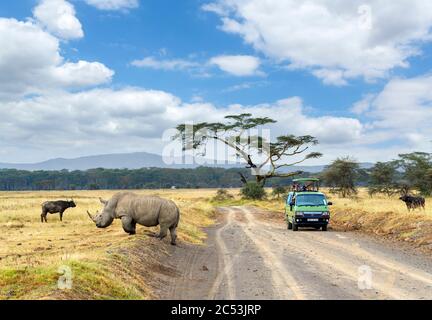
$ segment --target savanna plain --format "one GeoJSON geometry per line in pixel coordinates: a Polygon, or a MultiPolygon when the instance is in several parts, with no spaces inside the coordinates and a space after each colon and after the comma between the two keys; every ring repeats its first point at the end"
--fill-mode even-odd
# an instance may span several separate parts
{"type": "MultiPolygon", "coordinates": [[[[159,288],[164,285],[159,275],[176,275],[159,262],[174,254],[177,248],[170,246],[169,239],[159,240],[153,237],[159,228],[137,227],[137,236],[130,236],[124,232],[118,220],[108,229],[97,229],[87,216],[86,211],[94,213],[102,208],[98,197],[108,199],[118,191],[94,191],[11,192],[0,192],[0,299],[160,299],[159,288]],[[67,210],[61,223],[58,214],[48,215],[48,223],[40,223],[41,204],[46,200],[74,199],[78,207],[67,210]],[[72,276],[70,288],[64,289],[60,285],[69,272],[72,276]]],[[[361,189],[357,197],[344,199],[334,195],[328,195],[333,204],[330,232],[362,233],[370,237],[385,238],[394,243],[408,245],[428,257],[432,252],[432,198],[426,199],[426,209],[409,212],[397,196],[393,197],[379,196],[369,197],[366,190],[361,189]]],[[[138,194],[155,195],[174,200],[181,210],[181,220],[179,228],[179,246],[186,250],[205,247],[209,228],[223,224],[228,208],[251,208],[260,212],[260,219],[273,224],[287,240],[293,232],[286,230],[284,219],[284,200],[270,197],[262,201],[242,200],[237,189],[230,189],[233,199],[213,200],[217,190],[209,189],[189,190],[136,190],[138,194]]],[[[233,213],[235,219],[239,219],[240,224],[244,222],[238,213],[233,213]]],[[[317,237],[318,233],[310,233],[304,237],[317,237]]]]}

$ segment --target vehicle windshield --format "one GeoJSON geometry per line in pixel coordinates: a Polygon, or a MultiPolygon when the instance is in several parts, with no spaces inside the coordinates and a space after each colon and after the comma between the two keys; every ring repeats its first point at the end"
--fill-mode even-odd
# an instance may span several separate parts
{"type": "Polygon", "coordinates": [[[328,204],[324,195],[316,194],[305,194],[303,195],[297,195],[296,198],[296,205],[299,206],[324,206],[328,204]]]}

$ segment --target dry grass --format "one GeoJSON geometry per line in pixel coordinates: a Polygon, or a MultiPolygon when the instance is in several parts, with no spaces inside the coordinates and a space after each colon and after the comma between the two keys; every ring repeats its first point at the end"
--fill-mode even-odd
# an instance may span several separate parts
{"type": "Polygon", "coordinates": [[[353,199],[342,199],[334,196],[332,200],[335,204],[333,208],[333,224],[336,229],[343,230],[360,230],[384,236],[390,236],[396,239],[414,243],[427,249],[432,249],[432,198],[426,199],[426,210],[417,210],[409,212],[403,202],[398,199],[398,195],[394,197],[380,196],[369,197],[365,189],[361,189],[357,198],[353,199]]]}
{"type": "MultiPolygon", "coordinates": [[[[110,198],[116,191],[73,191],[69,192],[0,192],[0,299],[31,299],[54,298],[93,299],[143,299],[151,297],[151,291],[146,284],[145,273],[140,278],[124,265],[141,263],[135,260],[134,256],[118,254],[128,248],[145,244],[154,245],[154,239],[148,235],[158,230],[138,226],[138,236],[131,237],[124,233],[118,220],[108,229],[102,230],[95,227],[85,214],[86,210],[93,212],[100,209],[99,197],[110,198]],[[62,224],[58,215],[49,215],[47,224],[41,224],[40,219],[41,203],[47,200],[70,199],[76,200],[77,208],[66,210],[62,224]],[[57,290],[58,269],[61,265],[72,268],[74,285],[72,290],[64,291],[57,290]]],[[[172,190],[168,191],[136,191],[137,193],[157,195],[174,200],[180,206],[182,217],[179,232],[179,240],[194,243],[201,243],[206,234],[200,229],[213,223],[213,209],[208,200],[216,192],[213,190],[172,190]]],[[[149,260],[157,258],[149,251],[149,260]]],[[[169,245],[167,240],[164,245],[169,245]]]]}
{"type": "MultiPolygon", "coordinates": [[[[96,229],[85,213],[87,209],[93,212],[100,209],[99,197],[110,198],[116,191],[72,191],[68,192],[0,192],[0,299],[148,299],[153,297],[150,282],[154,271],[161,267],[158,262],[161,254],[165,254],[169,244],[168,240],[162,244],[149,236],[158,229],[139,227],[137,236],[131,237],[124,233],[118,220],[109,228],[104,230],[96,229]],[[75,200],[78,207],[65,212],[63,224],[59,220],[58,215],[49,215],[47,224],[40,223],[40,208],[42,201],[71,198],[75,200]],[[71,267],[73,274],[73,290],[62,291],[57,288],[58,269],[61,265],[71,267]]],[[[381,196],[370,198],[365,190],[361,190],[357,199],[343,199],[330,194],[330,198],[334,203],[332,210],[332,227],[339,230],[360,230],[412,242],[425,248],[432,249],[432,198],[427,199],[427,210],[408,213],[404,204],[396,198],[381,196]]],[[[135,191],[140,194],[157,195],[174,200],[180,207],[182,216],[179,232],[179,240],[197,244],[202,243],[206,236],[202,228],[211,225],[214,221],[214,206],[231,205],[253,205],[273,212],[282,223],[284,204],[283,200],[248,201],[240,198],[238,189],[228,190],[235,198],[221,202],[210,201],[215,195],[217,190],[187,190],[135,191]]]]}
{"type": "MultiPolygon", "coordinates": [[[[406,205],[395,196],[390,198],[383,195],[378,195],[371,198],[368,194],[366,188],[361,188],[356,198],[341,198],[336,195],[329,194],[327,189],[322,191],[328,195],[328,199],[335,204],[331,208],[332,218],[331,225],[334,229],[342,231],[349,231],[358,230],[382,236],[387,236],[397,240],[411,242],[422,248],[428,250],[432,250],[432,198],[426,198],[426,211],[419,210],[408,212],[406,205]]],[[[285,203],[281,200],[270,199],[263,201],[249,201],[241,199],[236,192],[232,192],[237,197],[233,200],[228,200],[220,204],[227,205],[251,205],[272,211],[282,219],[284,215],[285,203]]]]}

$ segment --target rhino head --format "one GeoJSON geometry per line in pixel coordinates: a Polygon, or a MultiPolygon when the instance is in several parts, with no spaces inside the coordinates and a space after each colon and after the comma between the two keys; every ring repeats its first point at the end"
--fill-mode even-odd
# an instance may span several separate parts
{"type": "Polygon", "coordinates": [[[104,200],[100,198],[100,201],[104,206],[102,213],[96,212],[96,215],[92,215],[88,210],[87,213],[91,220],[95,223],[98,228],[106,228],[111,225],[114,219],[114,214],[113,210],[108,207],[109,201],[104,200]]]}

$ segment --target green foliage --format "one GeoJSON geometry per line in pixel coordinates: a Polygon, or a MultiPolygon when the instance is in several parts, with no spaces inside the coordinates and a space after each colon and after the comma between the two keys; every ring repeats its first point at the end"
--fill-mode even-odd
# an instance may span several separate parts
{"type": "MultiPolygon", "coordinates": [[[[281,178],[289,178],[301,174],[301,172],[287,173],[281,172],[281,169],[301,163],[309,159],[322,157],[322,154],[317,152],[305,153],[310,147],[319,143],[313,136],[302,136],[286,135],[277,137],[275,142],[267,141],[261,136],[254,136],[248,135],[248,130],[256,128],[264,125],[276,123],[276,121],[267,117],[258,117],[254,118],[251,114],[245,113],[243,114],[225,116],[226,122],[210,123],[205,122],[196,124],[190,126],[183,124],[177,126],[177,134],[172,138],[179,140],[183,143],[183,150],[189,150],[191,149],[198,150],[201,155],[206,155],[206,146],[209,140],[216,140],[223,143],[228,147],[234,150],[239,158],[245,162],[246,168],[254,170],[254,176],[257,183],[264,187],[267,180],[278,177],[281,178]],[[302,159],[292,163],[286,161],[291,157],[298,156],[304,154],[302,159]],[[254,156],[259,155],[265,155],[265,160],[258,164],[254,156]],[[264,169],[266,166],[271,168],[264,169]]],[[[241,173],[241,180],[244,184],[248,181],[241,173]]]]}
{"type": "Polygon", "coordinates": [[[399,155],[398,163],[401,168],[404,172],[404,178],[408,183],[411,187],[416,189],[423,195],[428,196],[432,195],[432,154],[427,153],[415,152],[416,153],[404,154],[399,155]]]}
{"type": "Polygon", "coordinates": [[[401,192],[402,184],[398,183],[398,179],[400,175],[397,170],[398,166],[397,162],[393,161],[385,163],[379,162],[370,170],[370,182],[368,187],[368,191],[371,196],[375,194],[380,193],[384,194],[390,197],[398,193],[403,193],[401,192]]]}
{"type": "Polygon", "coordinates": [[[275,198],[280,199],[286,197],[288,192],[288,188],[284,186],[275,186],[274,188],[273,186],[272,194],[275,198]]]}
{"type": "MultiPolygon", "coordinates": [[[[180,188],[225,188],[240,187],[243,185],[239,178],[239,171],[247,180],[252,178],[251,171],[247,169],[241,169],[235,168],[229,169],[210,167],[200,167],[193,169],[145,168],[133,170],[121,169],[93,169],[86,171],[40,171],[0,170],[0,190],[9,191],[32,190],[82,190],[99,189],[103,190],[140,189],[169,189],[173,186],[180,188]]],[[[269,182],[270,187],[274,184],[281,185],[291,185],[292,179],[288,178],[276,178],[269,182]]]]}
{"type": "Polygon", "coordinates": [[[93,183],[92,182],[89,186],[89,189],[92,190],[98,190],[101,188],[97,185],[99,184],[93,183]]]}
{"type": "Polygon", "coordinates": [[[372,195],[376,193],[383,193],[390,196],[398,193],[403,194],[408,194],[413,189],[417,190],[423,195],[428,196],[432,194],[432,155],[427,153],[416,152],[408,154],[401,154],[397,160],[386,163],[377,163],[371,171],[370,176],[369,193],[372,195]]]}
{"type": "Polygon", "coordinates": [[[218,189],[216,194],[214,198],[212,199],[215,201],[224,201],[229,200],[234,198],[234,196],[229,193],[226,189],[218,189]]]}
{"type": "Polygon", "coordinates": [[[339,158],[331,163],[322,174],[321,178],[327,186],[331,188],[331,192],[336,193],[345,198],[349,196],[353,196],[357,194],[356,183],[359,176],[360,171],[360,167],[358,163],[354,160],[348,157],[344,158],[339,158]]]}
{"type": "Polygon", "coordinates": [[[265,198],[266,197],[266,193],[263,187],[259,184],[255,182],[249,182],[245,184],[241,190],[241,195],[242,193],[243,198],[247,199],[256,200],[261,200],[265,198]]]}

